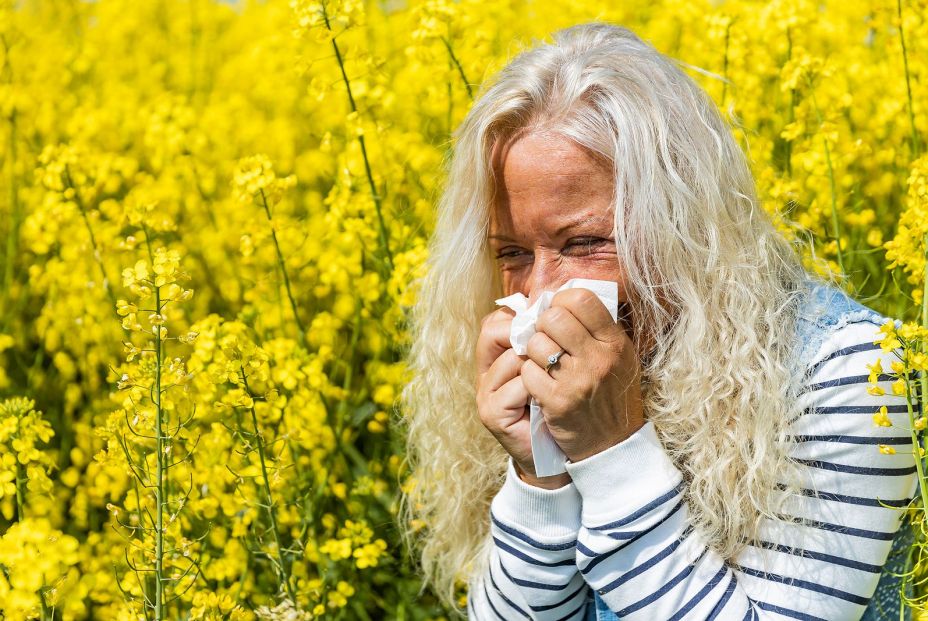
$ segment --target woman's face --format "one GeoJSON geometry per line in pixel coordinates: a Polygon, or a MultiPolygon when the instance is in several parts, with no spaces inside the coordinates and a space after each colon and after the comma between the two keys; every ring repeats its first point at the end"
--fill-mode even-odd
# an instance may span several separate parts
{"type": "Polygon", "coordinates": [[[572,277],[614,281],[619,284],[619,303],[627,303],[627,296],[624,275],[617,258],[613,233],[614,219],[611,205],[613,174],[610,165],[594,158],[589,152],[563,136],[546,132],[524,134],[509,145],[497,145],[493,160],[499,182],[496,202],[492,213],[488,241],[496,259],[505,295],[521,292],[533,303],[543,291],[556,289],[572,277]]]}

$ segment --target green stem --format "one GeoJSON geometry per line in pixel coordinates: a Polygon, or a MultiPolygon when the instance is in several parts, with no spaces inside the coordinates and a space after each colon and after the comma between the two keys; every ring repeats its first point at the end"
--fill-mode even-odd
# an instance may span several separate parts
{"type": "MultiPolygon", "coordinates": [[[[787,122],[792,124],[795,120],[795,89],[790,88],[790,94],[788,116],[787,122]]],[[[786,154],[785,158],[787,175],[792,176],[791,158],[792,148],[792,141],[786,141],[786,154]]],[[[786,30],[788,44],[787,53],[787,61],[791,60],[792,50],[792,41],[790,28],[788,26],[786,30]]]]}
{"type": "MultiPolygon", "coordinates": [[[[839,265],[843,277],[846,273],[841,246],[841,232],[836,203],[836,185],[834,171],[827,139],[823,134],[823,141],[828,172],[830,189],[831,218],[839,265]]],[[[814,90],[813,91],[811,81],[809,79],[810,95],[820,128],[823,126],[824,121],[816,101],[814,90]]]]}
{"type": "Polygon", "coordinates": [[[723,88],[722,93],[720,107],[724,107],[724,105],[727,93],[729,57],[730,33],[732,22],[729,22],[726,27],[725,38],[723,64],[723,77],[724,78],[722,85],[723,88]]]}
{"type": "MultiPolygon", "coordinates": [[[[452,80],[449,79],[446,83],[447,99],[448,104],[447,108],[446,119],[447,135],[450,135],[453,131],[452,125],[453,121],[454,100],[453,93],[452,80]]],[[[451,63],[449,58],[449,67],[451,63]]]]}
{"type": "Polygon", "coordinates": [[[3,296],[3,302],[0,306],[0,312],[5,313],[7,301],[11,292],[14,273],[15,257],[17,253],[19,220],[18,192],[15,167],[16,155],[16,125],[14,112],[10,117],[10,133],[8,143],[8,156],[7,160],[10,210],[10,221],[6,243],[5,256],[3,296]]]}
{"type": "MultiPolygon", "coordinates": [[[[142,538],[142,533],[141,529],[146,527],[144,526],[146,517],[145,513],[142,509],[141,495],[139,489],[138,479],[133,477],[134,488],[134,492],[136,500],[136,511],[135,511],[139,525],[138,529],[133,530],[132,535],[135,538],[141,540],[142,538]]],[[[146,471],[146,477],[150,477],[149,473],[146,471]]]]}
{"type": "Polygon", "coordinates": [[[467,91],[469,99],[473,100],[473,92],[469,81],[459,60],[456,56],[450,43],[447,38],[443,36],[441,40],[445,46],[451,60],[457,69],[458,72],[467,91]]]}
{"type": "Polygon", "coordinates": [[[292,292],[290,280],[283,256],[276,234],[275,228],[270,210],[264,190],[260,189],[260,194],[265,212],[269,222],[271,230],[272,238],[275,248],[279,265],[282,272],[287,294],[298,329],[298,338],[301,346],[305,347],[305,333],[306,331],[298,312],[298,308],[292,292]]]}
{"type": "Polygon", "coordinates": [[[897,0],[897,14],[899,22],[899,28],[907,93],[908,109],[908,113],[912,137],[913,160],[917,158],[920,152],[920,144],[916,127],[915,122],[913,101],[910,74],[908,63],[907,49],[905,41],[901,0],[897,0]]]}
{"type": "MultiPolygon", "coordinates": [[[[389,244],[389,238],[382,211],[381,199],[377,191],[374,181],[363,134],[358,137],[367,178],[375,208],[378,224],[378,231],[386,262],[390,271],[393,272],[393,259],[389,244]]],[[[351,111],[358,112],[357,107],[351,89],[350,81],[347,75],[341,52],[333,35],[331,40],[334,51],[346,89],[351,111]]],[[[327,29],[332,32],[331,26],[324,2],[322,2],[322,9],[324,21],[327,29]]]]}
{"type": "Polygon", "coordinates": [[[39,598],[41,607],[41,621],[54,621],[54,610],[49,608],[45,598],[45,591],[47,587],[43,586],[38,589],[37,594],[39,598]]]}
{"type": "MultiPolygon", "coordinates": [[[[923,276],[922,299],[921,320],[923,328],[928,329],[928,267],[926,267],[923,276]]],[[[922,417],[928,415],[928,404],[925,403],[928,398],[928,371],[922,371],[920,375],[920,381],[921,387],[919,403],[922,417]]],[[[923,250],[926,260],[928,260],[928,233],[923,238],[923,250]]],[[[922,343],[922,352],[928,354],[928,341],[922,343]]],[[[925,434],[924,442],[926,451],[928,453],[928,434],[925,434]]],[[[924,509],[928,512],[928,506],[924,509]]],[[[923,485],[928,482],[922,481],[923,485]]]]}
{"type": "Polygon", "coordinates": [[[352,607],[357,616],[354,618],[361,619],[366,621],[370,621],[371,618],[361,603],[358,598],[352,598],[352,607]]]}
{"type": "Polygon", "coordinates": [[[72,189],[74,193],[74,199],[85,224],[90,238],[94,259],[98,266],[102,276],[102,285],[109,297],[111,302],[111,308],[115,311],[117,301],[112,289],[109,285],[109,281],[106,272],[95,237],[94,233],[89,220],[85,206],[81,198],[79,190],[74,184],[67,165],[65,168],[65,177],[68,188],[72,189]]]}
{"type": "MultiPolygon", "coordinates": [[[[255,437],[262,473],[263,485],[266,498],[266,506],[277,551],[277,560],[280,570],[279,579],[285,588],[292,603],[296,608],[297,602],[291,583],[288,568],[284,561],[283,548],[276,517],[274,500],[271,491],[266,463],[266,454],[264,442],[260,430],[254,405],[250,409],[255,437]]],[[[244,367],[240,367],[240,374],[247,394],[252,397],[245,372],[244,367]]]]}
{"type": "Polygon", "coordinates": [[[915,414],[911,399],[911,391],[908,378],[906,381],[906,392],[907,408],[910,426],[910,432],[913,448],[918,479],[920,482],[920,489],[923,511],[928,511],[928,487],[924,484],[926,483],[924,474],[923,461],[920,455],[920,445],[915,427],[915,414]]]}
{"type": "MultiPolygon", "coordinates": [[[[909,425],[916,468],[922,505],[922,513],[921,528],[924,529],[924,522],[926,514],[928,511],[928,488],[926,484],[921,448],[915,426],[915,416],[912,404],[911,395],[912,392],[909,380],[907,376],[905,380],[906,392],[906,398],[909,421],[909,425]]],[[[909,579],[904,577],[903,582],[900,588],[904,590],[906,581],[909,579]]],[[[902,606],[903,612],[906,606],[902,606]]],[[[907,361],[906,368],[909,366],[907,361]]]]}
{"type": "Polygon", "coordinates": [[[26,479],[22,464],[17,460],[16,466],[15,483],[15,489],[17,513],[17,521],[22,521],[25,517],[25,495],[23,489],[23,485],[26,479]]]}
{"type": "Polygon", "coordinates": [[[235,587],[235,595],[233,599],[235,604],[239,604],[242,597],[242,589],[250,567],[250,553],[246,547],[246,553],[247,557],[245,563],[243,564],[243,568],[235,587]]]}
{"type": "MultiPolygon", "coordinates": [[[[351,394],[350,390],[353,377],[354,364],[352,364],[360,333],[361,316],[360,311],[361,307],[361,303],[359,302],[355,315],[348,355],[345,359],[348,364],[346,369],[342,387],[346,394],[351,394]]],[[[344,425],[344,420],[347,414],[348,404],[347,399],[343,399],[339,404],[336,415],[336,442],[341,446],[341,437],[344,425]]]]}
{"type": "MultiPolygon", "coordinates": [[[[155,535],[156,539],[155,566],[156,591],[155,596],[155,620],[160,621],[164,619],[164,533],[164,483],[165,475],[164,452],[164,439],[162,425],[161,380],[162,354],[162,343],[160,326],[155,330],[156,354],[155,404],[156,408],[156,470],[156,503],[157,507],[155,535]]],[[[160,287],[155,286],[155,307],[161,314],[160,287]]]]}
{"type": "MultiPolygon", "coordinates": [[[[0,304],[0,319],[3,323],[0,332],[5,331],[7,322],[6,311],[14,276],[15,257],[17,253],[20,214],[16,173],[17,148],[16,139],[16,112],[14,108],[9,117],[10,131],[8,138],[8,152],[5,162],[7,169],[10,210],[10,224],[7,233],[3,281],[2,300],[0,304]]],[[[10,57],[10,46],[5,36],[0,35],[0,43],[3,47],[6,59],[4,75],[4,83],[13,85],[13,75],[10,57]]]]}

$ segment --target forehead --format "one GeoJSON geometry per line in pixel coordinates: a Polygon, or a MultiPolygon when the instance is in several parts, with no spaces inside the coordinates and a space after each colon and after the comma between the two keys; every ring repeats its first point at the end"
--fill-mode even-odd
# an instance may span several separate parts
{"type": "Polygon", "coordinates": [[[561,134],[547,130],[529,130],[518,134],[507,140],[498,140],[493,147],[492,162],[496,178],[507,186],[527,175],[545,175],[570,183],[579,178],[595,176],[611,177],[611,166],[605,159],[561,134]]]}
{"type": "Polygon", "coordinates": [[[611,213],[612,191],[614,179],[611,163],[566,137],[550,131],[531,131],[494,144],[492,156],[493,173],[496,191],[491,221],[504,226],[513,220],[542,215],[549,225],[558,225],[560,221],[595,220],[612,221],[611,213]]]}

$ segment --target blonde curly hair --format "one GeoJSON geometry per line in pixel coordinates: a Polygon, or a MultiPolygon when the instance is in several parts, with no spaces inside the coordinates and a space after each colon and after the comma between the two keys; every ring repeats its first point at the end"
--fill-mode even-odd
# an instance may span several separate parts
{"type": "Polygon", "coordinates": [[[411,317],[412,343],[407,356],[413,379],[403,390],[401,401],[412,479],[401,500],[403,540],[420,555],[425,585],[431,585],[445,603],[457,610],[455,585],[486,569],[490,551],[489,504],[505,479],[508,455],[482,425],[475,410],[475,347],[482,317],[495,308],[493,300],[505,295],[486,239],[495,186],[491,158],[493,145],[529,128],[554,131],[612,162],[614,169],[615,243],[631,292],[632,323],[659,338],[642,359],[645,417],[653,422],[668,453],[684,475],[691,520],[722,558],[734,558],[764,518],[776,518],[778,505],[796,486],[777,487],[794,472],[786,429],[795,401],[796,373],[790,352],[801,283],[807,276],[797,251],[776,229],[759,203],[747,160],[709,96],[674,62],[625,27],[591,22],[566,29],[514,58],[484,90],[455,134],[455,144],[430,246],[428,270],[411,317]]]}

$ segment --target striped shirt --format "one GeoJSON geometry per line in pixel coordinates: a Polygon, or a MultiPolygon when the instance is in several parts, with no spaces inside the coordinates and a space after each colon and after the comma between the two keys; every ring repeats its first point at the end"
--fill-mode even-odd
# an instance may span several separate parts
{"type": "Polygon", "coordinates": [[[887,371],[895,357],[872,343],[878,336],[876,324],[859,320],[840,327],[829,335],[811,364],[809,379],[800,397],[803,414],[790,427],[795,437],[792,453],[802,469],[802,493],[787,498],[783,520],[764,519],[757,537],[732,562],[724,562],[691,526],[686,503],[681,501],[682,475],[665,452],[650,421],[624,441],[600,453],[566,466],[573,482],[556,490],[539,489],[520,480],[510,459],[506,481],[490,505],[492,543],[488,570],[471,577],[468,618],[482,621],[527,619],[583,621],[592,605],[593,591],[620,619],[645,620],[710,619],[840,620],[859,619],[873,594],[906,506],[918,489],[906,398],[892,394],[890,375],[878,377],[886,395],[870,395],[867,366],[879,360],[887,371]],[[893,427],[875,426],[872,415],[885,404],[893,427]],[[878,443],[895,447],[895,455],[881,454],[878,443]]]}

